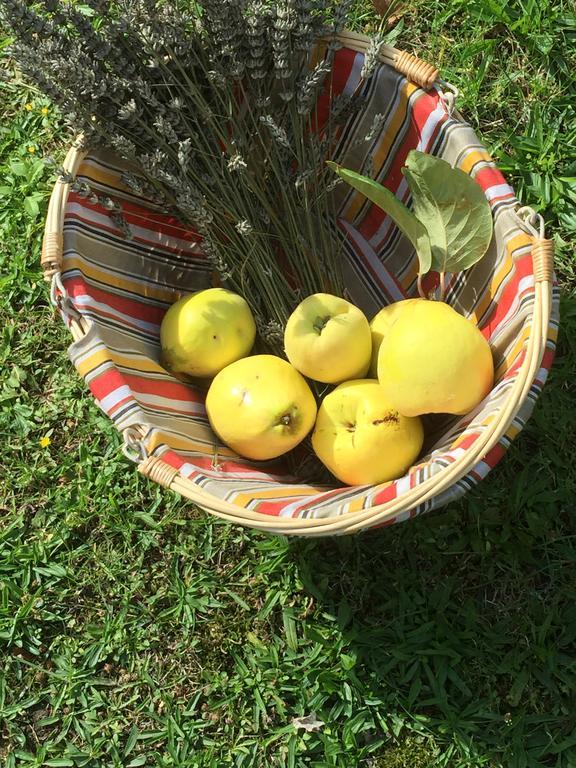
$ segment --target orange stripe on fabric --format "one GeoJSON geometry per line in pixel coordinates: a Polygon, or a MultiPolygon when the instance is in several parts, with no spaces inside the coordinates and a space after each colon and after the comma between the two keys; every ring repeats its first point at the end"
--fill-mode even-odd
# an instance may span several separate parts
{"type": "MultiPolygon", "coordinates": [[[[383,133],[379,146],[375,149],[373,167],[376,169],[380,169],[388,156],[392,145],[402,125],[406,119],[410,97],[418,87],[410,82],[406,82],[403,87],[401,93],[398,106],[391,121],[387,124],[386,129],[383,133]]],[[[347,221],[352,222],[359,212],[366,200],[365,196],[358,192],[354,192],[342,215],[347,221]]]]}

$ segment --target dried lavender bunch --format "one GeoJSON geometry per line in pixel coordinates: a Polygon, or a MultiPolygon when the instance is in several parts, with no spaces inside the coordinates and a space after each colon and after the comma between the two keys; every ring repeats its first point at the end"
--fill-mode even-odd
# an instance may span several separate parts
{"type": "MultiPolygon", "coordinates": [[[[243,294],[251,304],[273,351],[281,352],[281,337],[274,329],[282,328],[299,297],[320,291],[342,294],[341,250],[332,203],[333,179],[323,163],[340,126],[360,103],[355,97],[333,102],[333,112],[319,135],[316,129],[316,101],[329,79],[337,44],[336,35],[344,25],[351,0],[203,0],[201,10],[194,4],[185,12],[177,0],[145,0],[87,0],[99,24],[65,0],[40,0],[31,7],[22,0],[1,0],[0,16],[17,38],[12,50],[24,73],[60,107],[74,133],[83,133],[89,145],[110,148],[141,170],[125,175],[131,189],[176,213],[202,236],[205,255],[227,285],[243,294]],[[327,56],[310,66],[317,39],[328,37],[327,56]]],[[[117,224],[122,227],[119,211],[113,211],[117,224]]]]}

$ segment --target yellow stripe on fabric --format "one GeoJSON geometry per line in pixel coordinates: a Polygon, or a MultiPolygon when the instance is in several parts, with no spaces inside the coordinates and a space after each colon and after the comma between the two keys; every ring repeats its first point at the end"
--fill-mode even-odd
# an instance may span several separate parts
{"type": "Polygon", "coordinates": [[[146,284],[132,281],[129,276],[124,276],[120,277],[105,270],[99,269],[89,262],[79,257],[75,254],[67,254],[64,260],[63,268],[65,271],[71,269],[78,269],[86,276],[98,281],[104,285],[114,287],[124,291],[136,294],[144,298],[152,298],[171,303],[174,301],[175,291],[168,289],[164,289],[157,285],[146,284]]]}
{"type": "MultiPolygon", "coordinates": [[[[386,129],[383,133],[379,144],[374,153],[373,168],[378,170],[372,175],[376,176],[384,164],[390,152],[391,147],[394,142],[401,127],[405,121],[407,116],[409,100],[411,96],[419,87],[407,81],[402,88],[399,101],[400,102],[394,113],[392,120],[387,124],[386,129]]],[[[365,196],[358,192],[354,192],[344,210],[342,215],[348,222],[352,222],[360,211],[366,200],[365,196]]]]}
{"type": "Polygon", "coordinates": [[[91,354],[79,360],[76,364],[77,369],[80,375],[84,377],[92,371],[104,363],[109,362],[129,371],[135,373],[158,373],[166,375],[166,371],[159,364],[143,355],[137,355],[128,357],[120,354],[111,348],[101,348],[96,350],[91,354]]]}
{"type": "Polygon", "coordinates": [[[506,244],[506,255],[499,269],[495,272],[491,281],[488,287],[478,299],[470,318],[478,324],[479,320],[486,312],[490,304],[497,294],[502,284],[513,268],[514,262],[513,255],[515,251],[525,247],[530,247],[532,240],[531,236],[523,232],[509,239],[506,244]]]}
{"type": "MultiPolygon", "coordinates": [[[[354,498],[353,500],[349,502],[348,511],[351,513],[362,511],[365,502],[368,495],[364,494],[362,496],[354,498]]],[[[382,486],[382,488],[386,487],[390,484],[388,482],[386,485],[382,486]]]]}
{"type": "Polygon", "coordinates": [[[77,175],[87,177],[94,181],[119,190],[124,190],[119,174],[97,166],[89,162],[84,162],[80,167],[77,175]]]}
{"type": "MultiPolygon", "coordinates": [[[[147,448],[150,453],[162,445],[166,445],[173,450],[177,451],[181,450],[187,453],[194,452],[210,458],[215,457],[215,445],[208,439],[204,442],[199,442],[191,437],[183,438],[173,434],[164,432],[158,430],[154,430],[147,440],[147,448]]],[[[230,450],[222,446],[218,446],[217,461],[223,457],[233,459],[237,459],[237,455],[230,450]]]]}
{"type": "Polygon", "coordinates": [[[469,174],[474,166],[475,165],[480,162],[488,162],[492,163],[493,161],[492,157],[486,151],[476,150],[472,150],[465,156],[460,165],[460,168],[464,171],[469,174]]]}
{"type": "Polygon", "coordinates": [[[107,348],[100,348],[88,356],[76,362],[76,367],[81,377],[85,378],[91,371],[106,362],[112,362],[110,352],[107,348]]]}
{"type": "Polygon", "coordinates": [[[399,281],[402,287],[406,295],[409,288],[416,280],[418,276],[419,268],[419,261],[417,257],[411,260],[408,270],[399,281]]]}
{"type": "MultiPolygon", "coordinates": [[[[272,488],[260,491],[256,490],[239,493],[234,496],[234,503],[244,506],[248,506],[253,500],[264,501],[268,501],[276,499],[299,499],[314,496],[320,492],[316,489],[310,489],[294,487],[286,485],[280,487],[272,488]]],[[[246,482],[251,481],[247,477],[246,482]]]]}
{"type": "Polygon", "coordinates": [[[504,361],[498,367],[495,372],[495,377],[498,378],[504,375],[509,368],[511,367],[526,344],[531,332],[531,325],[525,325],[522,329],[520,335],[516,337],[516,341],[507,354],[504,361]]]}
{"type": "Polygon", "coordinates": [[[514,440],[517,436],[522,430],[522,427],[516,424],[512,423],[508,428],[505,434],[510,440],[514,440]]]}
{"type": "Polygon", "coordinates": [[[111,355],[115,363],[119,366],[134,372],[149,373],[158,373],[166,375],[166,370],[160,365],[146,356],[142,355],[127,356],[111,350],[111,355]]]}
{"type": "Polygon", "coordinates": [[[328,47],[326,43],[322,42],[316,45],[313,50],[310,58],[309,65],[308,64],[309,69],[313,69],[319,62],[325,58],[326,52],[328,47]]]}

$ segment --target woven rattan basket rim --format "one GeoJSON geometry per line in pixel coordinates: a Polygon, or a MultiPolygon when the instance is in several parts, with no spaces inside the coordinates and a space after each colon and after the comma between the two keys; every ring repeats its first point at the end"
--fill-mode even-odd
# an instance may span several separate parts
{"type": "MultiPolygon", "coordinates": [[[[156,456],[146,458],[137,468],[145,475],[185,497],[220,518],[233,523],[245,525],[264,531],[294,535],[317,536],[351,533],[385,523],[399,514],[407,512],[445,491],[478,464],[503,437],[528,394],[540,367],[547,343],[551,306],[553,249],[550,242],[536,238],[532,256],[536,282],[531,327],[524,358],[505,401],[499,408],[495,417],[472,446],[445,468],[395,499],[357,512],[322,518],[292,518],[276,517],[253,511],[215,497],[179,474],[177,470],[156,456]]],[[[49,204],[43,248],[42,262],[47,278],[59,273],[62,262],[63,228],[69,185],[60,179],[55,185],[49,204]]],[[[382,62],[397,69],[422,87],[431,87],[437,76],[437,70],[413,56],[390,46],[381,46],[380,57],[382,62]],[[423,71],[425,75],[420,83],[417,78],[423,71]]],[[[64,162],[65,169],[74,176],[87,153],[79,142],[71,148],[64,162]]],[[[344,46],[360,52],[365,51],[369,43],[369,37],[346,31],[339,37],[344,46]]],[[[76,342],[83,338],[90,325],[85,319],[72,317],[68,325],[76,342]]]]}

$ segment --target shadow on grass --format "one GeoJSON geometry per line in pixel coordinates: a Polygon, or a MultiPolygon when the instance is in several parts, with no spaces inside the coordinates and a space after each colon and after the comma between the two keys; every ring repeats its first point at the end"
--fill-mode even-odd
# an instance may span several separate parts
{"type": "Polygon", "coordinates": [[[340,651],[350,672],[332,685],[352,684],[364,700],[372,701],[394,733],[444,734],[467,765],[484,764],[489,753],[509,767],[576,765],[576,733],[574,726],[576,671],[574,652],[576,637],[576,468],[573,456],[576,419],[574,380],[576,369],[576,300],[567,298],[562,305],[562,329],[556,361],[549,380],[527,428],[492,475],[461,502],[410,523],[349,538],[290,542],[303,584],[320,608],[331,616],[343,639],[340,651]]]}

